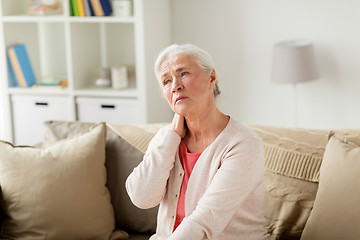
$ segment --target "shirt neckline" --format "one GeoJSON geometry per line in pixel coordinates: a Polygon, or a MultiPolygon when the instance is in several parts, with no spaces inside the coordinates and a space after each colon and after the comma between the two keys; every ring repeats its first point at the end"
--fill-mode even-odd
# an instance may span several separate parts
{"type": "Polygon", "coordinates": [[[203,152],[204,151],[197,153],[193,153],[189,152],[186,145],[185,144],[183,140],[181,140],[181,144],[182,146],[185,150],[186,155],[192,157],[192,158],[197,157],[199,157],[203,152]]]}

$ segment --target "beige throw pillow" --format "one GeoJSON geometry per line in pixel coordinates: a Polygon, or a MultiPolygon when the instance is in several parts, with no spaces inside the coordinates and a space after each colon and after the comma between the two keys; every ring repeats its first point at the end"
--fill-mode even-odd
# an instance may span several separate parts
{"type": "MultiPolygon", "coordinates": [[[[125,182],[128,176],[133,170],[142,160],[148,144],[160,127],[165,126],[163,124],[129,125],[107,124],[106,143],[106,161],[105,165],[107,170],[107,186],[110,192],[115,215],[115,221],[117,229],[123,229],[130,232],[143,233],[149,234],[148,239],[156,230],[156,224],[158,207],[147,209],[139,209],[132,203],[125,188],[125,182]]],[[[75,122],[65,121],[49,121],[45,123],[45,137],[44,146],[52,144],[60,139],[75,135],[93,125],[92,123],[75,122]]]]}
{"type": "Polygon", "coordinates": [[[9,143],[0,142],[0,182],[3,196],[2,203],[6,217],[1,230],[1,237],[12,239],[109,239],[115,226],[113,210],[110,200],[109,190],[105,187],[106,180],[105,157],[105,137],[106,129],[104,124],[101,124],[78,136],[58,142],[44,149],[39,149],[31,147],[15,147],[9,143]]]}
{"type": "Polygon", "coordinates": [[[340,240],[356,240],[360,239],[360,230],[359,226],[360,220],[360,210],[359,206],[360,200],[360,147],[337,137],[333,136],[330,140],[326,148],[323,161],[320,170],[320,178],[318,191],[312,212],[303,232],[301,240],[340,240]]]}

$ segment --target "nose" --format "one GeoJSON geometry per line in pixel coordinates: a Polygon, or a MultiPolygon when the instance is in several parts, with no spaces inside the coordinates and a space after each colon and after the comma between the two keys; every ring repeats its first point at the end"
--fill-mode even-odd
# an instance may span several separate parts
{"type": "Polygon", "coordinates": [[[176,78],[175,77],[172,83],[172,92],[174,92],[182,90],[184,87],[180,79],[176,78]]]}

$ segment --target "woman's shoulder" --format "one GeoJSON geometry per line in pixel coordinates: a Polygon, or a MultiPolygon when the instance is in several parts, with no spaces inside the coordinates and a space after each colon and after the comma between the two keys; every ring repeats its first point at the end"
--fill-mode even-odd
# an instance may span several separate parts
{"type": "Polygon", "coordinates": [[[263,143],[261,139],[249,128],[244,124],[234,119],[230,118],[226,131],[222,136],[217,142],[216,147],[223,157],[222,161],[224,161],[230,157],[238,156],[240,157],[236,157],[238,164],[242,165],[245,164],[256,165],[260,168],[263,164],[263,143]]]}
{"type": "Polygon", "coordinates": [[[174,138],[180,138],[180,136],[173,130],[172,129],[171,123],[164,125],[157,131],[157,132],[155,136],[155,138],[159,138],[166,137],[170,136],[174,138]]]}
{"type": "Polygon", "coordinates": [[[178,143],[181,139],[180,136],[171,129],[171,124],[169,123],[170,124],[165,124],[157,125],[161,127],[159,127],[153,132],[153,136],[151,140],[150,145],[163,141],[174,143],[178,143]]]}
{"type": "Polygon", "coordinates": [[[231,117],[230,118],[227,128],[226,126],[226,130],[227,130],[225,135],[228,137],[231,137],[232,139],[242,141],[246,139],[252,139],[255,141],[260,141],[261,143],[261,140],[259,136],[243,123],[231,117]]]}

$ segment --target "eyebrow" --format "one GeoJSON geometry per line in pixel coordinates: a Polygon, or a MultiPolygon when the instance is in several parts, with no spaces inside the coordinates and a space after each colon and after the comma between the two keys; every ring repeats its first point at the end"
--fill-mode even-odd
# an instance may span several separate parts
{"type": "Polygon", "coordinates": [[[185,66],[181,66],[175,70],[177,71],[175,72],[178,72],[183,70],[189,67],[185,66]]]}
{"type": "MultiPolygon", "coordinates": [[[[177,73],[187,69],[189,69],[189,67],[185,66],[182,66],[178,67],[175,71],[176,73],[177,71],[177,73]]],[[[168,75],[168,71],[167,71],[161,75],[161,79],[167,76],[168,75]]]]}

